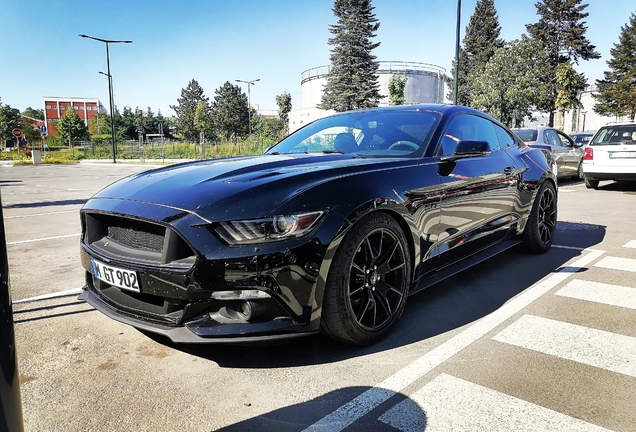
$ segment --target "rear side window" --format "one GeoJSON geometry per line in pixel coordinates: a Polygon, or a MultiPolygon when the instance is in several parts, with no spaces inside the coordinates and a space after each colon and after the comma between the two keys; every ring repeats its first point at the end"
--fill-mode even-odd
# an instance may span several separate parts
{"type": "Polygon", "coordinates": [[[632,124],[630,125],[615,125],[602,127],[594,137],[590,143],[590,145],[614,145],[618,144],[631,145],[636,145],[636,124],[632,124]]]}
{"type": "Polygon", "coordinates": [[[437,154],[443,156],[452,155],[458,143],[466,140],[487,141],[492,151],[500,150],[499,142],[491,121],[475,115],[467,114],[463,114],[455,117],[449,122],[441,141],[441,146],[437,154]]]}
{"type": "Polygon", "coordinates": [[[527,142],[532,142],[537,140],[538,131],[535,129],[516,129],[512,131],[520,138],[524,141],[527,142]]]}

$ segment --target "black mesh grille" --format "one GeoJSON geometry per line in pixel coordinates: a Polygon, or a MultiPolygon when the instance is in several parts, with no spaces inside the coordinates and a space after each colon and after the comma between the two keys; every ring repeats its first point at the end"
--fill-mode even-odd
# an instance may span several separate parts
{"type": "MultiPolygon", "coordinates": [[[[161,252],[163,248],[164,238],[164,232],[156,232],[140,231],[134,228],[119,226],[108,226],[108,236],[111,240],[135,249],[152,251],[155,252],[161,252]]],[[[153,227],[146,224],[145,229],[152,227],[154,231],[164,231],[162,227],[153,227]]]]}

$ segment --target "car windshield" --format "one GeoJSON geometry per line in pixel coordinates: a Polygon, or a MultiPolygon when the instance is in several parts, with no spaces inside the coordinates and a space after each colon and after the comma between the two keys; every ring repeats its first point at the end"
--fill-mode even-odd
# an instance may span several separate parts
{"type": "Polygon", "coordinates": [[[577,143],[582,143],[584,144],[590,141],[592,137],[592,135],[590,134],[574,134],[570,136],[573,138],[572,139],[577,143]]]}
{"type": "Polygon", "coordinates": [[[319,153],[353,153],[366,157],[421,157],[426,148],[439,121],[441,115],[436,111],[402,110],[398,111],[355,111],[318,120],[295,132],[267,151],[266,154],[319,153]]]}
{"type": "Polygon", "coordinates": [[[606,126],[600,129],[598,133],[594,137],[590,144],[593,145],[608,145],[619,144],[636,145],[636,124],[629,125],[616,125],[606,126]]]}
{"type": "Polygon", "coordinates": [[[537,140],[537,135],[538,131],[535,129],[513,129],[513,132],[518,136],[525,142],[532,142],[537,140]]]}

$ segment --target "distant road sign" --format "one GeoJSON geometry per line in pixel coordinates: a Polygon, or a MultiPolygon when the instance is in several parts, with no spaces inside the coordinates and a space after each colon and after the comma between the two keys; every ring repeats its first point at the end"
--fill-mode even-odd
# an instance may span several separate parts
{"type": "Polygon", "coordinates": [[[12,130],[12,134],[16,137],[20,137],[22,134],[22,133],[21,129],[17,128],[16,128],[12,130]]]}
{"type": "Polygon", "coordinates": [[[47,131],[47,127],[45,125],[41,125],[43,126],[40,126],[40,130],[42,134],[46,133],[47,131]]]}

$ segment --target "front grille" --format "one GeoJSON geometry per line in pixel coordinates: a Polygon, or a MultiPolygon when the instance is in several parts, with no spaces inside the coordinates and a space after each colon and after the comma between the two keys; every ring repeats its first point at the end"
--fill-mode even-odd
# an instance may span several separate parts
{"type": "Polygon", "coordinates": [[[147,228],[152,228],[155,232],[140,231],[134,228],[110,225],[112,226],[108,226],[108,238],[114,241],[135,249],[145,250],[157,252],[162,252],[165,234],[165,227],[148,225],[147,228]]]}
{"type": "Polygon", "coordinates": [[[149,222],[122,217],[92,213],[83,213],[85,231],[84,236],[84,243],[91,249],[101,255],[124,261],[173,267],[182,269],[191,267],[195,261],[195,253],[183,239],[171,228],[149,222]]]}

